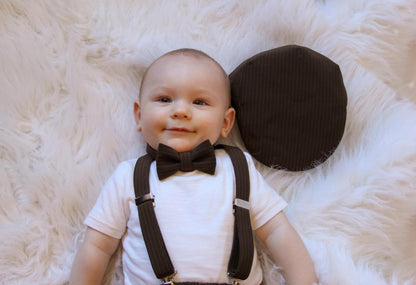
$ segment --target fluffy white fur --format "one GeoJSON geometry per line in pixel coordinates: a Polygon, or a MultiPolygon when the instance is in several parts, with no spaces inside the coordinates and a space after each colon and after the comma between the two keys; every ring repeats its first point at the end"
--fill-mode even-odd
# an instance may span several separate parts
{"type": "MultiPolygon", "coordinates": [[[[416,0],[344,0],[183,1],[101,1],[5,0],[0,2],[0,160],[0,284],[64,284],[68,279],[72,261],[84,231],[82,221],[94,203],[102,185],[120,161],[140,155],[144,149],[143,138],[137,133],[132,114],[132,103],[137,97],[142,73],[146,66],[162,53],[181,47],[191,47],[201,49],[213,56],[230,72],[245,59],[261,51],[287,44],[297,44],[307,46],[330,57],[340,65],[349,97],[347,125],[344,137],[338,149],[327,162],[313,170],[297,173],[271,170],[259,165],[267,180],[291,203],[285,212],[302,237],[314,260],[321,284],[355,284],[416,284],[416,104],[414,65],[416,56],[416,0]]],[[[265,250],[261,250],[267,284],[279,284],[281,276],[270,260],[265,250]]],[[[119,260],[114,257],[115,270],[108,270],[107,283],[122,284],[119,260]]],[[[228,142],[242,145],[236,128],[228,142]]]]}

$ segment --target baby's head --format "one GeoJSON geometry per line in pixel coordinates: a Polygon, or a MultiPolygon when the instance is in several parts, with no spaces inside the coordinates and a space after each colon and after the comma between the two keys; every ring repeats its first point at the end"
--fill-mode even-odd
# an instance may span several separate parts
{"type": "Polygon", "coordinates": [[[230,86],[228,76],[219,64],[213,59],[201,51],[190,49],[182,49],[173,51],[161,56],[149,66],[144,75],[141,83],[139,100],[134,103],[134,113],[139,132],[142,131],[146,141],[152,148],[157,149],[160,143],[166,144],[179,152],[189,151],[207,139],[213,144],[217,141],[220,136],[227,137],[233,125],[235,117],[235,111],[230,105],[230,86]]]}

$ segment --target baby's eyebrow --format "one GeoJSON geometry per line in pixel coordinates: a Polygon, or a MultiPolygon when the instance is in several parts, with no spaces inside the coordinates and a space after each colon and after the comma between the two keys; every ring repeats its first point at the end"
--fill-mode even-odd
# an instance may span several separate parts
{"type": "Polygon", "coordinates": [[[217,93],[215,92],[214,92],[207,88],[201,87],[197,89],[197,93],[203,94],[214,95],[217,93]]]}
{"type": "Polygon", "coordinates": [[[164,86],[158,86],[150,90],[150,93],[154,94],[155,93],[159,93],[163,92],[161,93],[167,92],[165,93],[172,92],[176,89],[164,86]]]}

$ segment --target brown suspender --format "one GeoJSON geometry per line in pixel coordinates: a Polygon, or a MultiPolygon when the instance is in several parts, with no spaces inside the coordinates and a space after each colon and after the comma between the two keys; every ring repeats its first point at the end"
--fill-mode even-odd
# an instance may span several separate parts
{"type": "MultiPolygon", "coordinates": [[[[236,182],[236,196],[234,202],[233,209],[235,218],[233,242],[231,254],[228,266],[228,273],[230,280],[245,280],[250,275],[254,252],[254,247],[249,212],[249,205],[250,185],[248,167],[246,159],[243,153],[239,148],[225,145],[220,145],[215,148],[223,148],[231,158],[234,170],[236,182]]],[[[153,160],[149,153],[138,159],[135,166],[134,175],[134,185],[136,201],[141,228],[144,240],[154,272],[157,278],[162,280],[166,284],[173,284],[173,277],[175,274],[175,270],[166,248],[156,217],[154,209],[154,197],[150,192],[149,177],[150,166],[153,160]]],[[[200,283],[174,283],[177,284],[202,284],[200,283]]],[[[238,281],[233,281],[233,284],[238,284],[238,281]]]]}

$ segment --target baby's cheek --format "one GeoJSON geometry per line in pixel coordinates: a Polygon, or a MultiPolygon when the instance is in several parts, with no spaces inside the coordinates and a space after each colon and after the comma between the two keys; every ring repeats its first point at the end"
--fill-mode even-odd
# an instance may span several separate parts
{"type": "Polygon", "coordinates": [[[218,124],[215,120],[214,118],[210,118],[210,119],[205,121],[204,124],[206,130],[210,132],[212,132],[216,129],[218,129],[218,124]]]}
{"type": "Polygon", "coordinates": [[[210,138],[211,141],[216,142],[216,141],[221,134],[222,129],[223,125],[212,121],[208,122],[206,128],[206,133],[210,138]]]}

